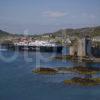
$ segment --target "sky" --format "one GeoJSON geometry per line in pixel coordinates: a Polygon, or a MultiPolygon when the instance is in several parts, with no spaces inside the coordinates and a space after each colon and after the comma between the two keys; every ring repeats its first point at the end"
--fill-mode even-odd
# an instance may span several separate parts
{"type": "Polygon", "coordinates": [[[53,32],[61,29],[68,28],[74,28],[87,27],[99,26],[100,24],[100,0],[0,0],[0,29],[3,30],[13,33],[23,34],[26,31],[31,34],[39,34],[49,32],[53,32]]]}

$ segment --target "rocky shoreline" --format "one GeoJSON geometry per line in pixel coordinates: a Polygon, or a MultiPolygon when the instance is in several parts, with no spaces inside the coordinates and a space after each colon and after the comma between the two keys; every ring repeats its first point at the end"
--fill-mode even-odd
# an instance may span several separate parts
{"type": "Polygon", "coordinates": [[[98,68],[94,67],[85,67],[77,66],[75,67],[68,68],[64,67],[52,68],[42,68],[44,67],[35,69],[32,71],[34,73],[48,75],[63,74],[67,74],[68,72],[73,73],[82,74],[84,77],[83,78],[79,77],[74,77],[71,79],[62,81],[65,83],[63,84],[70,85],[74,85],[87,86],[91,86],[100,85],[100,77],[96,78],[92,78],[93,75],[99,73],[100,73],[100,68],[96,67],[98,68]]]}

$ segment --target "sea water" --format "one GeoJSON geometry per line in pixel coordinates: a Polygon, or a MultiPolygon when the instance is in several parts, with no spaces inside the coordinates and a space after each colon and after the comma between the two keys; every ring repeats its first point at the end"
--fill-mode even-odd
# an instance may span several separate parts
{"type": "MultiPolygon", "coordinates": [[[[37,67],[72,67],[78,64],[76,62],[60,60],[55,60],[51,58],[59,54],[47,53],[40,53],[32,52],[26,53],[22,52],[18,52],[1,50],[0,53],[0,100],[100,100],[100,86],[85,86],[85,87],[83,86],[65,85],[63,81],[66,79],[69,79],[73,77],[73,76],[77,76],[77,74],[68,73],[66,74],[48,75],[42,75],[33,73],[32,70],[37,67]],[[16,55],[18,56],[13,57],[11,56],[16,55]],[[9,60],[10,58],[14,58],[10,60],[9,60]],[[26,56],[27,58],[27,59],[25,58],[26,56]]],[[[93,66],[100,67],[100,63],[86,63],[90,66],[93,66]]]]}

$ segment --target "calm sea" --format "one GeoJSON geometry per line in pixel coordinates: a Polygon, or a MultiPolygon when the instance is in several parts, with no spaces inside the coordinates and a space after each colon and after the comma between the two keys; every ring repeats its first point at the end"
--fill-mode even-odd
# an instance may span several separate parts
{"type": "MultiPolygon", "coordinates": [[[[81,63],[77,62],[68,61],[60,60],[56,60],[50,59],[54,56],[58,55],[59,54],[47,53],[41,53],[29,52],[31,53],[16,52],[4,50],[0,50],[0,100],[100,100],[100,86],[87,87],[77,86],[72,86],[66,85],[62,82],[66,79],[72,78],[73,76],[77,76],[77,74],[68,73],[66,74],[48,75],[41,75],[33,73],[32,72],[33,69],[37,67],[71,67],[81,63]]],[[[84,65],[100,67],[100,63],[83,63],[84,65]]],[[[99,77],[98,73],[97,75],[93,76],[94,77],[99,77]]]]}

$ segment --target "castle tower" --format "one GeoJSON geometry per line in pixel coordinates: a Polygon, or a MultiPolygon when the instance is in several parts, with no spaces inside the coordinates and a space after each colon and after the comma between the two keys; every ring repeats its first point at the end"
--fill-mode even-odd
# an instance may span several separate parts
{"type": "Polygon", "coordinates": [[[77,50],[78,52],[77,47],[77,41],[74,42],[74,44],[73,42],[71,46],[70,44],[70,56],[77,56],[77,50]]]}
{"type": "Polygon", "coordinates": [[[78,51],[77,55],[80,57],[92,56],[91,55],[91,43],[92,45],[91,40],[89,37],[84,37],[86,38],[79,39],[78,42],[78,51]]]}
{"type": "Polygon", "coordinates": [[[91,44],[92,46],[91,39],[89,37],[85,37],[85,38],[76,39],[78,40],[73,42],[75,43],[71,43],[73,44],[70,46],[70,54],[71,56],[75,56],[82,57],[91,56],[91,44]]]}

